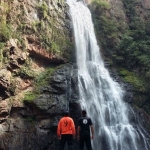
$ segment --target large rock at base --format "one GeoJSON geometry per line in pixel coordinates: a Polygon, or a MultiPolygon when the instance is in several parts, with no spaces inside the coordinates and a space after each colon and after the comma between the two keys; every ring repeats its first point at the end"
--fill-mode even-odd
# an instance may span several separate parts
{"type": "MultiPolygon", "coordinates": [[[[0,111],[1,115],[4,111],[8,118],[4,122],[0,124],[0,149],[19,150],[27,150],[31,149],[42,150],[59,150],[59,141],[57,137],[57,126],[58,122],[62,116],[62,113],[69,108],[71,117],[73,117],[77,126],[77,120],[80,115],[80,106],[77,99],[78,98],[77,87],[77,74],[76,69],[69,64],[67,64],[61,68],[56,71],[53,75],[49,77],[49,85],[41,87],[41,93],[39,97],[32,102],[25,101],[24,105],[13,104],[10,111],[10,108],[5,101],[2,101],[4,107],[0,111]]],[[[79,148],[78,147],[78,143],[75,139],[75,149],[79,148]]],[[[67,147],[64,148],[67,150],[67,147]]]]}

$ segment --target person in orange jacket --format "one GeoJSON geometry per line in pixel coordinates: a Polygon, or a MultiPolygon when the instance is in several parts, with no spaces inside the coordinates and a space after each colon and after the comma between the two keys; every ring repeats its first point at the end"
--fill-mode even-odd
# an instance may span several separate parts
{"type": "Polygon", "coordinates": [[[60,146],[59,150],[64,150],[65,143],[67,142],[68,146],[68,148],[69,150],[73,150],[73,139],[75,138],[75,134],[76,134],[74,122],[72,118],[70,116],[69,118],[69,113],[67,110],[64,114],[64,117],[60,119],[59,123],[58,124],[57,131],[57,135],[60,140],[60,146]]]}

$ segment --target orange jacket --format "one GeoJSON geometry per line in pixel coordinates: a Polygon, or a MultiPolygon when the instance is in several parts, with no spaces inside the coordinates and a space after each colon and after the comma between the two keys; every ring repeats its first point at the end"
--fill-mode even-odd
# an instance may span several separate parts
{"type": "Polygon", "coordinates": [[[74,134],[74,136],[76,132],[75,131],[75,127],[73,119],[69,117],[64,117],[59,121],[57,131],[57,135],[60,136],[62,134],[74,134]]]}

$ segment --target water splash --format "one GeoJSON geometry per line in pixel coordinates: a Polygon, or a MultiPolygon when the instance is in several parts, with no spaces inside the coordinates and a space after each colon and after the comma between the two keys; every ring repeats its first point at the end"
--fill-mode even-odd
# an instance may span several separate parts
{"type": "MultiPolygon", "coordinates": [[[[97,41],[95,36],[94,29],[89,9],[85,6],[83,2],[78,2],[75,0],[67,0],[67,2],[70,7],[70,11],[72,19],[75,39],[77,64],[78,68],[78,81],[80,101],[81,107],[87,109],[88,115],[92,118],[95,130],[95,138],[92,143],[93,150],[149,150],[150,146],[139,124],[135,124],[133,125],[129,119],[129,108],[123,100],[123,96],[124,92],[121,88],[117,82],[113,81],[108,71],[105,67],[99,51],[99,46],[97,45],[97,41]]],[[[134,113],[131,114],[134,115],[134,113]]]]}

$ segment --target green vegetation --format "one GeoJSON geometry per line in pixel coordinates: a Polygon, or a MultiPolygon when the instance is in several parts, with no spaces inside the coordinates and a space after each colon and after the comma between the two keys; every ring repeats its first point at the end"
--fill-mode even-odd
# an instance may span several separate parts
{"type": "MultiPolygon", "coordinates": [[[[149,21],[145,20],[142,20],[139,15],[136,11],[136,2],[133,0],[132,0],[129,2],[128,0],[124,0],[124,5],[126,9],[126,14],[128,15],[129,19],[129,28],[125,30],[125,34],[122,36],[121,40],[118,44],[116,48],[115,54],[120,57],[122,57],[122,61],[121,62],[122,66],[127,67],[125,68],[130,68],[130,70],[135,70],[133,71],[137,72],[138,76],[142,76],[144,79],[146,84],[144,85],[147,87],[147,91],[149,91],[149,86],[146,86],[149,84],[150,70],[150,39],[149,24],[148,26],[149,21]]],[[[116,59],[116,63],[119,63],[118,59],[117,61],[116,59]]]]}
{"type": "Polygon", "coordinates": [[[35,91],[38,92],[40,87],[43,86],[44,86],[48,85],[50,81],[50,77],[54,74],[54,72],[58,71],[56,70],[63,67],[63,65],[54,66],[56,65],[52,66],[51,66],[38,75],[35,79],[35,91]]]}
{"type": "Polygon", "coordinates": [[[136,0],[123,0],[123,2],[127,16],[128,18],[129,16],[129,19],[133,18],[137,15],[136,11],[135,7],[136,9],[136,0]]]}
{"type": "Polygon", "coordinates": [[[38,5],[37,7],[38,11],[38,14],[41,19],[44,18],[42,19],[46,19],[48,15],[48,11],[49,9],[47,4],[45,3],[47,2],[43,2],[42,5],[38,5]]]}
{"type": "Polygon", "coordinates": [[[119,38],[118,36],[121,30],[118,29],[120,29],[119,26],[120,26],[118,22],[114,20],[111,20],[109,17],[105,16],[101,15],[103,16],[99,16],[96,22],[97,22],[98,26],[96,26],[97,34],[98,35],[102,35],[98,37],[101,44],[104,49],[108,52],[109,52],[108,54],[110,54],[110,50],[111,49],[119,42],[119,38]]]}
{"type": "Polygon", "coordinates": [[[38,97],[38,94],[37,94],[33,92],[26,92],[25,94],[25,98],[24,96],[23,101],[26,101],[31,102],[38,97]]]}
{"type": "Polygon", "coordinates": [[[123,0],[123,2],[125,9],[126,15],[128,18],[128,24],[126,23],[125,22],[124,18],[119,17],[119,19],[114,16],[113,17],[110,11],[109,13],[109,7],[104,7],[108,9],[106,9],[97,3],[101,2],[97,0],[93,0],[93,4],[97,6],[93,11],[93,19],[95,26],[97,37],[98,39],[104,54],[107,58],[107,60],[111,59],[113,61],[113,65],[120,67],[126,68],[133,73],[128,73],[125,77],[124,75],[124,80],[133,84],[137,91],[142,92],[149,91],[150,88],[149,88],[148,84],[150,83],[149,79],[150,75],[150,33],[149,26],[150,28],[150,23],[149,19],[141,19],[141,15],[138,13],[137,8],[137,2],[134,0],[123,0]]]}
{"type": "Polygon", "coordinates": [[[123,37],[121,42],[119,43],[117,51],[116,51],[118,56],[122,56],[123,62],[124,60],[124,65],[128,66],[129,65],[133,67],[133,68],[138,66],[138,68],[141,68],[141,73],[146,73],[146,76],[149,77],[148,73],[150,68],[150,37],[146,35],[147,34],[143,32],[139,30],[138,29],[138,33],[134,33],[137,31],[130,33],[126,33],[123,37]],[[128,58],[128,60],[125,59],[128,58]]]}
{"type": "Polygon", "coordinates": [[[34,91],[39,91],[39,89],[38,88],[42,86],[48,85],[49,79],[50,77],[54,72],[57,68],[56,66],[51,66],[53,67],[48,68],[37,76],[35,79],[35,86],[36,90],[34,91]]]}
{"type": "Polygon", "coordinates": [[[135,87],[135,91],[136,89],[137,91],[142,93],[146,92],[146,85],[142,78],[141,78],[138,76],[133,72],[131,72],[125,69],[121,68],[120,71],[120,73],[123,77],[124,81],[125,81],[131,84],[135,87]]]}
{"type": "Polygon", "coordinates": [[[11,31],[10,26],[4,23],[5,22],[0,22],[0,42],[5,42],[10,39],[11,35],[11,31]]]}
{"type": "MultiPolygon", "coordinates": [[[[17,28],[16,32],[14,32],[13,37],[18,39],[20,44],[20,48],[24,50],[26,49],[26,45],[25,45],[23,40],[22,39],[22,35],[34,35],[36,38],[36,42],[40,43],[40,45],[42,48],[47,50],[52,56],[54,55],[58,58],[65,58],[66,60],[70,59],[70,55],[69,55],[72,49],[72,44],[70,40],[69,33],[68,29],[65,27],[63,27],[63,21],[65,21],[64,18],[63,13],[57,11],[51,10],[46,1],[45,2],[37,4],[38,5],[34,7],[37,11],[37,18],[33,19],[30,23],[27,23],[25,19],[26,19],[25,14],[26,14],[26,10],[23,5],[19,6],[21,7],[21,11],[20,14],[17,15],[17,18],[19,18],[15,20],[20,22],[17,28]],[[66,54],[67,52],[67,56],[66,54]]],[[[62,7],[62,11],[63,11],[63,7],[59,4],[64,2],[62,1],[60,1],[57,3],[58,7],[62,7]]]]}
{"type": "Polygon", "coordinates": [[[112,10],[109,8],[111,8],[110,4],[107,1],[103,0],[93,0],[92,3],[93,6],[94,4],[95,9],[94,9],[92,14],[97,36],[99,43],[104,51],[104,52],[107,57],[115,55],[114,51],[115,51],[117,43],[121,42],[120,41],[120,36],[124,34],[126,26],[125,26],[123,18],[116,19],[115,17],[111,16],[109,11],[112,10]]]}
{"type": "Polygon", "coordinates": [[[36,77],[34,81],[35,81],[34,84],[34,90],[31,92],[29,92],[25,93],[25,98],[24,96],[23,101],[33,102],[32,101],[37,98],[40,93],[40,87],[48,85],[50,80],[50,75],[51,77],[55,70],[56,71],[58,68],[63,67],[61,65],[59,66],[52,66],[49,68],[48,68],[44,71],[38,75],[36,77]]]}
{"type": "Polygon", "coordinates": [[[11,36],[11,29],[9,24],[7,24],[7,20],[6,19],[9,11],[8,6],[6,3],[1,3],[0,6],[1,7],[0,14],[0,42],[6,42],[11,36]]]}
{"type": "Polygon", "coordinates": [[[49,51],[51,55],[54,55],[61,58],[61,57],[69,59],[68,57],[70,56],[66,55],[66,49],[69,54],[72,47],[72,44],[71,44],[68,30],[64,28],[60,29],[61,25],[59,22],[58,17],[61,21],[61,19],[64,19],[61,13],[59,12],[54,12],[54,10],[51,14],[51,11],[47,3],[45,2],[41,3],[43,4],[38,4],[36,7],[37,11],[37,15],[39,19],[35,20],[32,21],[30,25],[23,22],[20,22],[23,24],[20,24],[17,30],[19,31],[17,32],[22,32],[25,34],[33,34],[37,37],[38,37],[37,39],[40,44],[40,46],[44,48],[48,51],[49,51]]]}
{"type": "Polygon", "coordinates": [[[22,66],[16,74],[17,75],[24,79],[28,78],[33,79],[37,76],[36,75],[34,71],[29,69],[31,68],[30,67],[24,66],[22,66]]]}
{"type": "Polygon", "coordinates": [[[12,34],[11,28],[9,24],[7,22],[7,17],[9,10],[8,5],[6,3],[2,2],[0,4],[0,9],[1,7],[0,12],[0,67],[2,67],[3,59],[3,54],[4,46],[6,42],[7,41],[9,40],[12,34]]]}
{"type": "Polygon", "coordinates": [[[92,0],[91,3],[92,1],[92,5],[96,5],[100,10],[109,9],[110,9],[110,4],[104,0],[92,0]]]}

